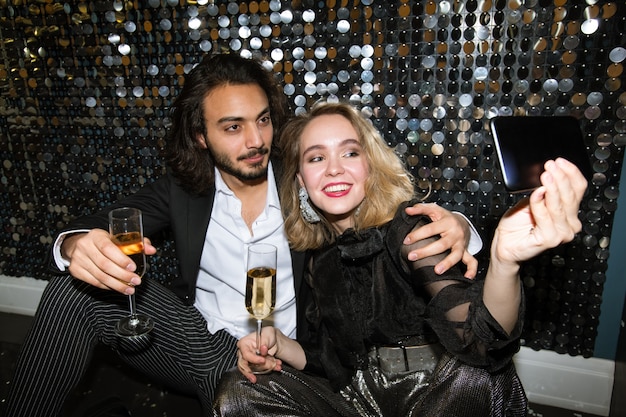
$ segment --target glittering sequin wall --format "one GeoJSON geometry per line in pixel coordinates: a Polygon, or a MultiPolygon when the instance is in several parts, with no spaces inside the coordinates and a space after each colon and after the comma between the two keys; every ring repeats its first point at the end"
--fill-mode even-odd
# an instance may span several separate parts
{"type": "MultiPolygon", "coordinates": [[[[294,112],[302,111],[319,99],[350,101],[372,120],[414,173],[421,187],[432,182],[436,199],[447,208],[465,213],[488,239],[499,216],[520,197],[505,192],[487,123],[495,115],[575,115],[581,122],[595,174],[580,214],[585,228],[575,241],[529,262],[522,271],[529,306],[524,341],[530,347],[591,357],[595,340],[626,133],[626,99],[623,68],[626,59],[625,6],[622,2],[555,0],[462,1],[284,0],[239,2],[220,0],[158,0],[112,1],[0,0],[0,119],[1,189],[0,275],[48,277],[42,261],[56,230],[74,217],[97,209],[157,178],[165,169],[160,155],[169,127],[168,111],[192,66],[205,54],[228,51],[262,58],[279,78],[294,112]]],[[[165,235],[151,269],[151,278],[166,281],[175,272],[174,251],[165,235]]]]}

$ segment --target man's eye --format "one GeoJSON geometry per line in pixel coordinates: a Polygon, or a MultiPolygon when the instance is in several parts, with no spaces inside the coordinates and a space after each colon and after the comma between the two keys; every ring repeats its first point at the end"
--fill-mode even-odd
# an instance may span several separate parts
{"type": "Polygon", "coordinates": [[[268,113],[268,115],[260,117],[257,122],[258,125],[261,126],[269,126],[272,122],[270,115],[268,113]]]}

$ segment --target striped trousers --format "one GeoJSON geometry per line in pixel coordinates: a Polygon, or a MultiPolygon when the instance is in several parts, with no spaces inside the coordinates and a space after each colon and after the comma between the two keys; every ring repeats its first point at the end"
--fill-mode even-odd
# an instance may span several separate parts
{"type": "Polygon", "coordinates": [[[172,292],[156,281],[146,278],[136,292],[137,310],[152,317],[155,323],[149,339],[128,340],[117,337],[114,332],[115,323],[129,312],[127,297],[116,292],[99,289],[67,276],[52,278],[45,289],[31,328],[20,352],[6,402],[4,415],[21,417],[56,416],[61,412],[65,399],[80,382],[88,368],[95,346],[100,343],[109,346],[130,366],[157,382],[198,397],[207,416],[211,412],[214,390],[221,375],[228,369],[236,365],[236,339],[223,330],[213,335],[208,332],[205,320],[193,306],[187,306],[172,292]]]}

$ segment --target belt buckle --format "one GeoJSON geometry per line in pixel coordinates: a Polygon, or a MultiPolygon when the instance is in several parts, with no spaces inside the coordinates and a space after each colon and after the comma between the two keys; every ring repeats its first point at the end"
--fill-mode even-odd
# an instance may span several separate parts
{"type": "Polygon", "coordinates": [[[385,372],[394,373],[403,373],[421,369],[425,370],[430,369],[436,364],[439,349],[432,345],[424,345],[412,346],[398,345],[393,347],[389,346],[375,347],[376,360],[379,368],[385,372]]]}
{"type": "Polygon", "coordinates": [[[377,364],[380,369],[384,371],[393,373],[402,372],[408,372],[411,370],[408,356],[406,348],[403,344],[398,346],[375,346],[377,364]],[[400,361],[396,361],[396,356],[391,354],[398,349],[401,349],[402,353],[402,364],[405,368],[402,370],[397,368],[397,364],[399,365],[400,361]],[[386,352],[381,356],[381,351],[386,352]]]}

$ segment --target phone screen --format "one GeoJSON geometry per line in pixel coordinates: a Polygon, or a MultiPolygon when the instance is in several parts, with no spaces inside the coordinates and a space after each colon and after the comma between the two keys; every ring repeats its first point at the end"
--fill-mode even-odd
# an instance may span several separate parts
{"type": "Polygon", "coordinates": [[[577,165],[585,177],[590,180],[593,173],[578,120],[570,116],[500,116],[490,120],[490,125],[506,188],[512,192],[518,192],[529,191],[540,186],[540,176],[544,169],[544,163],[548,160],[562,157],[577,165]]]}

